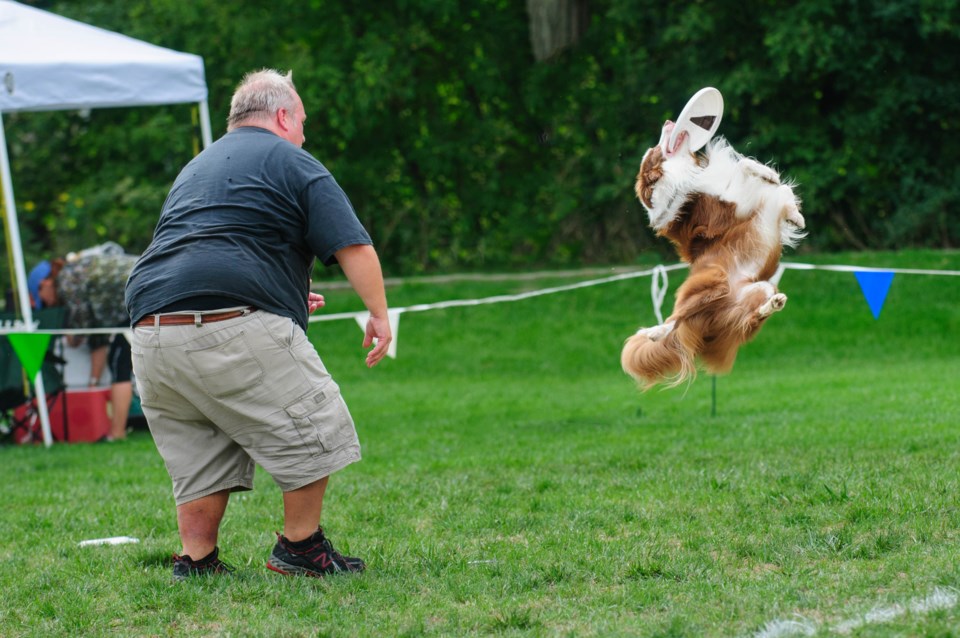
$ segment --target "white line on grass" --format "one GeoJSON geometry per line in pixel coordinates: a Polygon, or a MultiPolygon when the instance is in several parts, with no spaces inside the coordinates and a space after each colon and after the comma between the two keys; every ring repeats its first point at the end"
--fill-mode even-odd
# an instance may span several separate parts
{"type": "Polygon", "coordinates": [[[816,632],[816,624],[812,621],[802,618],[799,620],[776,620],[767,623],[762,630],[754,634],[754,638],[785,638],[791,636],[813,636],[816,632]]]}
{"type": "MultiPolygon", "coordinates": [[[[866,612],[828,626],[829,631],[839,634],[847,634],[863,626],[890,622],[909,612],[918,615],[923,615],[931,612],[955,607],[960,601],[957,591],[951,588],[936,587],[930,594],[921,598],[915,598],[906,604],[878,605],[866,612]]],[[[761,630],[753,634],[753,638],[787,638],[793,636],[812,636],[818,631],[819,623],[815,620],[798,616],[798,620],[776,620],[768,622],[761,630]]]]}

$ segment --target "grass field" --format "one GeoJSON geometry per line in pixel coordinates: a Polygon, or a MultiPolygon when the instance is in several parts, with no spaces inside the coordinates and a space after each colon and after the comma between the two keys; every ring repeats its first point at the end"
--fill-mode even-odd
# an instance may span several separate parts
{"type": "MultiPolygon", "coordinates": [[[[368,560],[367,573],[321,580],[286,579],[263,568],[280,524],[280,493],[266,474],[258,473],[256,491],[234,496],[222,528],[221,557],[239,567],[234,577],[171,584],[170,554],[179,550],[168,477],[147,433],[117,444],[1,448],[3,507],[0,517],[0,636],[732,636],[960,636],[960,277],[897,274],[879,320],[874,320],[852,273],[787,271],[780,286],[791,300],[742,351],[732,374],[716,379],[716,415],[711,417],[713,380],[704,374],[688,387],[640,393],[619,369],[619,346],[638,326],[654,324],[647,277],[512,303],[404,314],[399,329],[398,358],[369,371],[362,366],[361,333],[353,321],[314,323],[309,334],[341,386],[358,425],[365,459],[332,478],[322,523],[339,548],[368,560]],[[78,541],[120,535],[138,537],[136,545],[78,547],[78,541]]],[[[389,290],[392,306],[511,293],[575,280],[409,283],[389,290]]],[[[960,270],[960,252],[907,252],[795,258],[818,263],[960,270]]],[[[330,292],[326,313],[359,310],[349,291],[330,292]]],[[[682,279],[683,271],[671,275],[671,292],[682,279]]]]}

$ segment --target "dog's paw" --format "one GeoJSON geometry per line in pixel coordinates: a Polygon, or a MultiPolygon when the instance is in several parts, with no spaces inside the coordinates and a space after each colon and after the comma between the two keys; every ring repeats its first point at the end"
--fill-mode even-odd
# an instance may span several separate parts
{"type": "Polygon", "coordinates": [[[805,220],[804,218],[797,209],[792,209],[786,218],[787,222],[792,224],[799,229],[805,229],[805,220]]]}
{"type": "Polygon", "coordinates": [[[780,185],[780,181],[779,174],[772,168],[749,158],[742,158],[741,165],[745,175],[749,177],[754,177],[774,185],[780,185]]]}
{"type": "Polygon", "coordinates": [[[654,342],[659,341],[669,334],[674,328],[674,322],[670,322],[663,324],[638,330],[636,334],[646,336],[649,340],[654,342]]]}
{"type": "Polygon", "coordinates": [[[758,310],[758,315],[762,318],[768,317],[774,313],[782,310],[786,304],[787,296],[782,293],[775,294],[762,305],[758,310]]]}

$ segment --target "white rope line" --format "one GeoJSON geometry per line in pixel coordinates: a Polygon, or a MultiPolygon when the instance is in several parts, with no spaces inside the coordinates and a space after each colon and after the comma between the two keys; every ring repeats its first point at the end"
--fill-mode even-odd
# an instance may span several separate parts
{"type": "MultiPolygon", "coordinates": [[[[658,265],[649,269],[618,274],[612,276],[565,285],[535,290],[512,295],[498,295],[484,298],[451,300],[427,304],[420,304],[390,309],[396,313],[418,312],[440,309],[519,301],[542,296],[652,275],[651,295],[658,320],[662,323],[661,306],[667,290],[667,272],[689,267],[684,262],[668,266],[658,265]]],[[[802,263],[782,262],[774,278],[778,281],[783,270],[819,270],[841,272],[888,272],[892,273],[943,276],[960,276],[960,271],[901,268],[885,268],[844,265],[821,265],[802,263]]],[[[29,333],[34,334],[67,335],[114,334],[122,332],[130,328],[97,328],[30,330],[19,321],[0,324],[0,335],[29,333]]],[[[309,316],[310,323],[348,319],[366,315],[366,311],[358,311],[309,316]]]]}
{"type": "Polygon", "coordinates": [[[26,327],[21,320],[8,324],[6,321],[0,328],[0,335],[31,333],[29,334],[72,335],[88,335],[95,334],[112,335],[124,332],[131,329],[126,327],[91,328],[75,329],[39,329],[31,331],[26,329],[26,327]]]}
{"type": "Polygon", "coordinates": [[[651,296],[655,314],[659,324],[663,324],[662,306],[668,287],[667,269],[660,264],[653,269],[653,273],[651,279],[651,296]]]}
{"type": "Polygon", "coordinates": [[[915,269],[903,268],[885,268],[858,266],[840,265],[820,265],[785,262],[781,264],[782,268],[797,270],[819,270],[843,272],[885,272],[903,274],[938,275],[947,276],[960,276],[960,271],[915,269]]]}
{"type": "Polygon", "coordinates": [[[778,265],[777,270],[773,276],[770,280],[775,286],[779,286],[779,283],[785,270],[785,265],[782,263],[778,265]]]}
{"type": "MultiPolygon", "coordinates": [[[[652,275],[651,294],[658,319],[662,324],[660,309],[667,287],[666,280],[668,271],[689,268],[687,263],[679,263],[668,266],[658,265],[650,269],[620,274],[609,277],[581,282],[574,284],[543,289],[512,295],[504,295],[468,300],[454,300],[392,309],[399,313],[414,312],[454,307],[472,306],[485,304],[518,301],[534,297],[619,281],[643,276],[652,275]]],[[[960,271],[865,267],[841,265],[820,265],[782,262],[775,277],[779,281],[783,269],[804,270],[820,270],[846,272],[889,272],[911,274],[960,276],[960,271]]],[[[365,314],[365,311],[313,316],[308,321],[315,322],[353,318],[365,314]]]]}
{"type": "MultiPolygon", "coordinates": [[[[415,312],[456,307],[460,307],[519,301],[536,297],[630,279],[649,275],[655,272],[659,268],[665,271],[687,268],[687,264],[677,264],[669,266],[659,266],[646,270],[620,274],[604,278],[585,281],[567,285],[541,289],[512,295],[500,295],[476,299],[452,300],[428,304],[421,304],[391,309],[399,313],[415,312]]],[[[338,313],[327,315],[319,315],[310,317],[310,322],[328,321],[355,317],[366,313],[364,311],[346,313],[338,313]]]]}

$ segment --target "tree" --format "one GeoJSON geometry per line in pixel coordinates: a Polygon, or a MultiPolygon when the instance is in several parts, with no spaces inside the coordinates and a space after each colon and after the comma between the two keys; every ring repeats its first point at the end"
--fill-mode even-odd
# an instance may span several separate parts
{"type": "Polygon", "coordinates": [[[527,0],[527,10],[529,15],[531,43],[534,57],[537,61],[544,61],[564,49],[576,43],[581,37],[589,22],[588,6],[586,0],[527,0]]]}
{"type": "MultiPolygon", "coordinates": [[[[741,152],[772,163],[798,184],[811,234],[802,249],[885,248],[907,245],[957,246],[960,228],[951,218],[960,203],[959,83],[955,81],[960,53],[960,0],[899,0],[880,4],[863,0],[720,0],[665,3],[648,0],[475,0],[393,0],[249,0],[240,4],[210,0],[101,0],[45,3],[54,11],[160,45],[204,56],[215,135],[222,134],[231,93],[244,72],[264,66],[291,70],[309,111],[306,148],[332,169],[375,238],[388,270],[395,273],[633,261],[645,253],[671,257],[668,245],[652,236],[632,187],[643,152],[657,140],[663,120],[675,117],[689,96],[705,85],[721,89],[727,108],[720,130],[741,152]]],[[[185,106],[5,116],[22,210],[31,257],[103,239],[116,239],[135,252],[146,246],[166,189],[193,152],[194,128],[185,106]]]]}

